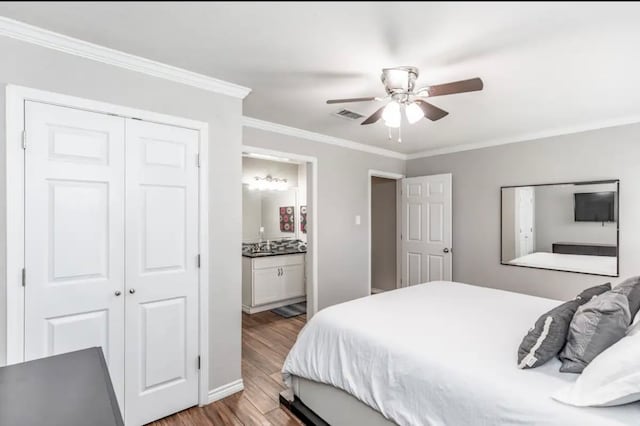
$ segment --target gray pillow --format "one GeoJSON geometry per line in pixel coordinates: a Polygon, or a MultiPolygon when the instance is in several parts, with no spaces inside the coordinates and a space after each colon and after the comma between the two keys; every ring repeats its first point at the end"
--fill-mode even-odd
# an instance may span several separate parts
{"type": "Polygon", "coordinates": [[[622,294],[626,296],[629,302],[629,307],[632,320],[640,310],[640,276],[636,276],[628,279],[624,281],[613,289],[613,291],[622,294]]]}
{"type": "Polygon", "coordinates": [[[583,291],[574,300],[566,302],[544,314],[537,320],[534,326],[524,338],[518,349],[518,367],[524,369],[537,367],[547,362],[559,353],[565,345],[569,326],[575,313],[579,306],[590,301],[593,297],[603,293],[611,289],[610,282],[602,285],[596,286],[583,291]]]}
{"type": "Polygon", "coordinates": [[[606,292],[612,289],[611,283],[607,283],[600,285],[589,288],[580,293],[576,298],[581,299],[581,304],[587,303],[589,301],[594,297],[606,292]]]}
{"type": "Polygon", "coordinates": [[[562,363],[560,372],[579,373],[598,355],[619,340],[624,337],[631,319],[628,300],[626,296],[612,290],[591,300],[578,308],[571,322],[567,336],[567,341],[559,356],[562,363]]]}

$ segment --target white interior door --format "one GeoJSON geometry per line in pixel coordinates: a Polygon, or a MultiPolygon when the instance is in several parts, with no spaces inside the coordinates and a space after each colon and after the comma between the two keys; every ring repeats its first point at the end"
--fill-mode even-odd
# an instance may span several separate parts
{"type": "Polygon", "coordinates": [[[124,385],[124,119],[116,117],[34,102],[25,102],[25,127],[27,144],[25,155],[25,360],[29,360],[96,346],[102,347],[119,404],[123,407],[124,385]]]}
{"type": "Polygon", "coordinates": [[[126,247],[127,251],[126,274],[126,379],[126,397],[125,422],[130,425],[143,424],[197,404],[198,400],[198,340],[198,175],[197,160],[199,133],[193,130],[135,120],[126,119],[126,247]]]}
{"type": "Polygon", "coordinates": [[[518,216],[517,225],[518,239],[517,256],[519,257],[534,253],[534,189],[531,187],[516,188],[516,195],[518,216]]]}
{"type": "Polygon", "coordinates": [[[401,184],[401,260],[402,287],[438,280],[450,281],[452,277],[452,178],[450,173],[441,175],[425,176],[402,179],[401,184]]]}

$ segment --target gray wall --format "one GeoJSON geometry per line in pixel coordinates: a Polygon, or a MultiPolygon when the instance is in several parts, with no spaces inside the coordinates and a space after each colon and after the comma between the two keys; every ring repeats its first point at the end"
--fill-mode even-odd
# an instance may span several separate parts
{"type": "Polygon", "coordinates": [[[371,255],[372,259],[371,264],[372,288],[387,290],[395,289],[397,278],[396,272],[397,268],[396,241],[397,237],[396,204],[396,192],[397,186],[395,180],[381,178],[373,176],[371,180],[371,220],[372,228],[371,255]]]}
{"type": "Polygon", "coordinates": [[[615,245],[617,241],[616,223],[575,222],[574,217],[574,193],[581,192],[609,192],[616,191],[616,184],[598,184],[600,185],[560,186],[545,186],[535,187],[535,251],[552,252],[552,243],[557,242],[577,242],[597,244],[610,244],[615,245]]]}
{"type": "MultiPolygon", "coordinates": [[[[209,320],[210,342],[210,390],[241,378],[241,256],[241,195],[240,186],[228,183],[241,181],[242,100],[232,98],[62,53],[0,36],[0,55],[3,59],[0,69],[0,85],[10,83],[202,121],[209,123],[210,207],[209,221],[210,233],[210,313],[209,320]]],[[[5,360],[5,315],[1,314],[0,322],[0,363],[5,360]]],[[[5,312],[5,301],[4,262],[0,287],[0,312],[5,312]]],[[[4,117],[5,89],[0,92],[0,114],[4,117]]],[[[12,182],[2,182],[2,191],[10,190],[12,182]]],[[[5,138],[4,119],[0,125],[0,135],[5,138]]],[[[5,220],[3,207],[2,212],[2,231],[4,235],[5,220]]],[[[0,176],[4,176],[4,158],[2,158],[0,176]]],[[[0,199],[6,199],[3,193],[0,199]]],[[[7,248],[2,244],[3,251],[7,248]]]]}
{"type": "Polygon", "coordinates": [[[637,219],[640,215],[640,142],[640,124],[623,126],[543,139],[411,160],[407,164],[408,177],[451,172],[453,176],[453,239],[454,243],[453,278],[457,281],[560,299],[570,299],[585,287],[612,280],[604,277],[500,265],[500,186],[620,178],[620,268],[621,278],[640,274],[640,223],[637,219]]]}
{"type": "Polygon", "coordinates": [[[245,145],[316,157],[318,161],[318,246],[318,307],[321,309],[330,305],[367,295],[369,291],[368,274],[368,226],[368,171],[372,169],[397,173],[404,173],[405,161],[385,157],[252,128],[245,127],[243,141],[245,145]],[[361,215],[361,225],[355,225],[355,215],[361,215]]]}

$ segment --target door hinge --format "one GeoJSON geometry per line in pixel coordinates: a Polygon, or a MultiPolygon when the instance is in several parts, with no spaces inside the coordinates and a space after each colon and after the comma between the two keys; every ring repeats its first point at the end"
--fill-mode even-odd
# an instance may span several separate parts
{"type": "Polygon", "coordinates": [[[197,267],[200,268],[201,266],[201,257],[199,253],[196,258],[197,267]]]}
{"type": "Polygon", "coordinates": [[[26,269],[24,268],[22,268],[22,277],[21,275],[22,282],[22,286],[25,287],[26,285],[26,269]]]}
{"type": "Polygon", "coordinates": [[[197,358],[197,369],[200,370],[201,368],[201,358],[199,355],[197,358]]]}
{"type": "Polygon", "coordinates": [[[403,234],[401,234],[400,237],[401,240],[403,240],[403,234]]]}
{"type": "Polygon", "coordinates": [[[22,135],[22,148],[26,150],[26,132],[27,131],[23,130],[22,135]]]}
{"type": "Polygon", "coordinates": [[[197,154],[196,157],[196,164],[199,169],[201,166],[200,154],[197,154]]]}

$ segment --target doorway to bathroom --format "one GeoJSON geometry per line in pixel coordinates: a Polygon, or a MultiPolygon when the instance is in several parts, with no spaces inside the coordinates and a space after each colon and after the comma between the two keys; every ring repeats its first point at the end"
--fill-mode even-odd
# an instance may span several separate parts
{"type": "Polygon", "coordinates": [[[285,318],[299,316],[308,319],[317,311],[317,240],[315,207],[317,203],[317,162],[316,158],[252,147],[243,147],[242,162],[242,197],[243,209],[242,262],[242,311],[248,316],[267,311],[285,318]]]}

